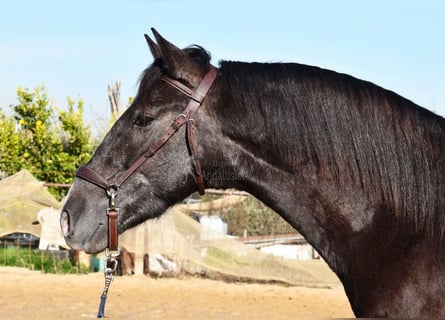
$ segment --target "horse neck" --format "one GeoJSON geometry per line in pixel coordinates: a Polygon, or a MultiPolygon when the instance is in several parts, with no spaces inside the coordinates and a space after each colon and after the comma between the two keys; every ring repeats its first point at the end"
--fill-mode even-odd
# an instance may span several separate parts
{"type": "MultiPolygon", "coordinates": [[[[224,107],[216,116],[221,124],[219,135],[207,148],[219,149],[209,156],[220,169],[222,164],[234,171],[236,179],[211,180],[208,185],[219,188],[233,187],[250,192],[279,214],[301,233],[323,257],[344,283],[349,294],[372,305],[378,305],[382,302],[366,293],[372,286],[384,288],[386,280],[398,293],[397,278],[380,278],[381,269],[411,266],[413,261],[422,258],[422,249],[434,248],[436,255],[433,259],[422,259],[427,267],[444,261],[442,252],[437,252],[438,245],[431,246],[429,237],[422,223],[407,219],[405,215],[412,205],[418,213],[429,209],[439,217],[440,203],[436,197],[440,192],[440,176],[445,167],[439,165],[444,149],[435,152],[426,138],[429,134],[423,125],[419,128],[411,110],[413,106],[407,102],[408,114],[401,118],[391,108],[387,99],[394,99],[394,103],[401,103],[397,98],[384,96],[380,101],[383,111],[372,110],[372,103],[377,104],[379,99],[366,102],[355,101],[360,109],[344,109],[347,103],[329,104],[327,95],[318,97],[318,101],[312,100],[301,90],[289,98],[289,88],[279,88],[264,84],[264,91],[250,90],[238,82],[231,87],[248,91],[225,97],[224,107]],[[404,153],[412,147],[423,149],[414,159],[403,158],[404,153]],[[415,198],[419,196],[427,197],[428,201],[421,203],[407,197],[404,192],[415,198]],[[404,127],[393,127],[399,118],[405,120],[404,127]],[[426,166],[417,168],[403,161],[412,161],[426,166]],[[267,101],[267,96],[278,96],[276,101],[267,101]],[[389,257],[390,248],[395,248],[395,256],[389,257]],[[363,282],[363,272],[367,272],[367,283],[363,282]],[[400,135],[408,135],[408,139],[400,140],[400,135]],[[365,116],[374,117],[374,124],[365,116]],[[325,107],[316,109],[323,102],[325,107]],[[422,139],[427,148],[420,145],[422,139]],[[418,195],[423,190],[429,192],[418,195]]],[[[369,91],[358,89],[357,100],[365,99],[365,95],[372,91],[379,92],[378,88],[359,83],[369,91]]],[[[436,135],[438,139],[444,135],[443,121],[436,121],[436,135]]],[[[355,311],[362,313],[363,302],[356,301],[355,311]]],[[[331,92],[331,100],[339,99],[335,92],[331,92]]]]}

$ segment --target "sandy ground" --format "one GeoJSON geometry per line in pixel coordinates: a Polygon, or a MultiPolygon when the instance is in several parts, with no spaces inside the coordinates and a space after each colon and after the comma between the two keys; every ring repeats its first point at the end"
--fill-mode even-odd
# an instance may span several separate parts
{"type": "MultiPolygon", "coordinates": [[[[342,287],[327,289],[296,287],[287,287],[279,285],[228,283],[217,281],[192,278],[176,279],[156,279],[145,276],[125,276],[115,278],[111,285],[105,311],[106,318],[121,319],[247,319],[282,319],[327,318],[331,317],[342,318],[354,317],[342,287]]],[[[104,283],[103,274],[99,273],[84,275],[52,275],[20,268],[0,267],[0,319],[60,319],[96,318],[98,306],[104,283]]]]}

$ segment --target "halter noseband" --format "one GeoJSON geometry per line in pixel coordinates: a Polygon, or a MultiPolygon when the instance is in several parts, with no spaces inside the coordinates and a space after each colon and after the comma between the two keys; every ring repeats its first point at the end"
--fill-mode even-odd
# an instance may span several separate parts
{"type": "Polygon", "coordinates": [[[151,157],[185,124],[187,132],[186,138],[192,159],[199,192],[202,196],[204,193],[204,182],[200,162],[198,156],[198,150],[196,140],[196,123],[193,117],[197,110],[202,104],[217,75],[217,69],[211,65],[209,70],[200,83],[197,88],[193,91],[178,81],[165,75],[161,75],[161,80],[168,84],[190,98],[188,104],[183,113],[178,115],[163,136],[148,148],[148,150],[137,159],[114,183],[110,183],[91,168],[81,164],[76,173],[76,176],[104,189],[107,193],[110,200],[110,205],[107,210],[108,220],[108,244],[107,251],[118,251],[118,239],[117,216],[120,210],[115,205],[115,197],[120,187],[147,159],[151,157]]]}

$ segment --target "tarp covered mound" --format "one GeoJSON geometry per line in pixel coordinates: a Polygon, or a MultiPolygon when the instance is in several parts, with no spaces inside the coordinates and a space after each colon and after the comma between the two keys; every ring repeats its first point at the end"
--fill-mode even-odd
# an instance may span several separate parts
{"type": "Polygon", "coordinates": [[[59,209],[62,205],[48,191],[46,187],[40,182],[30,173],[26,170],[22,170],[16,174],[0,181],[0,237],[12,233],[29,233],[39,237],[41,236],[41,225],[33,225],[32,222],[36,221],[38,212],[44,208],[49,208],[59,209]]]}
{"type": "Polygon", "coordinates": [[[269,282],[279,282],[294,285],[330,287],[339,286],[340,282],[336,276],[322,260],[288,260],[261,252],[252,245],[246,244],[213,230],[209,230],[184,213],[184,205],[178,205],[171,208],[159,218],[148,221],[132,229],[126,231],[120,238],[120,245],[124,247],[131,252],[139,253],[160,254],[172,261],[179,267],[179,272],[183,272],[205,276],[211,278],[236,281],[269,282]]]}

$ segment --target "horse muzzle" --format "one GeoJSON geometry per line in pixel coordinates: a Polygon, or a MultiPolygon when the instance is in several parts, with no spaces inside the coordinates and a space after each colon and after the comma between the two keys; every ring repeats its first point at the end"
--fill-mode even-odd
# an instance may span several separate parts
{"type": "Polygon", "coordinates": [[[72,249],[81,251],[82,250],[88,253],[96,253],[104,250],[107,244],[106,237],[106,231],[103,223],[98,223],[89,235],[85,234],[79,234],[75,232],[74,226],[72,222],[72,218],[67,210],[63,210],[60,217],[60,224],[62,232],[66,242],[72,249]]]}

